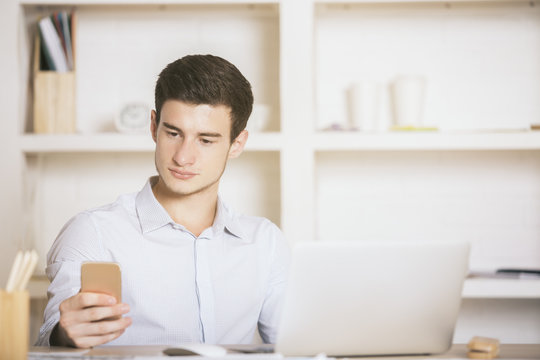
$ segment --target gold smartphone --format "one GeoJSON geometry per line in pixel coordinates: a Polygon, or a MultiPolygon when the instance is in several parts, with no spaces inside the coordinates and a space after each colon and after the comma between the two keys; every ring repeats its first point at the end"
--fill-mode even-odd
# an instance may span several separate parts
{"type": "Polygon", "coordinates": [[[118,263],[110,262],[84,262],[81,266],[81,292],[88,292],[103,293],[114,296],[119,304],[121,301],[121,270],[118,263]]]}

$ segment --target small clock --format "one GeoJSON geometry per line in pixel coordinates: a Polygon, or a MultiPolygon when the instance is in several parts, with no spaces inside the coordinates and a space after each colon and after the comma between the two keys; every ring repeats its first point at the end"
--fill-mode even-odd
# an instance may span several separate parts
{"type": "Polygon", "coordinates": [[[134,103],[129,103],[123,106],[115,120],[115,127],[119,132],[128,133],[141,133],[149,130],[150,120],[150,110],[149,106],[141,102],[132,102],[134,103]]]}

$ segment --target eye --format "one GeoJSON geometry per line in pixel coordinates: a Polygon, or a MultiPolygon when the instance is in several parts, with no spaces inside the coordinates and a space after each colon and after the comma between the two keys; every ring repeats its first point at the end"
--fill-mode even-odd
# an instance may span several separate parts
{"type": "Polygon", "coordinates": [[[209,139],[203,138],[202,137],[200,141],[204,144],[211,144],[215,142],[209,139]]]}
{"type": "Polygon", "coordinates": [[[170,137],[177,137],[178,135],[178,133],[173,131],[166,131],[167,135],[170,137]]]}

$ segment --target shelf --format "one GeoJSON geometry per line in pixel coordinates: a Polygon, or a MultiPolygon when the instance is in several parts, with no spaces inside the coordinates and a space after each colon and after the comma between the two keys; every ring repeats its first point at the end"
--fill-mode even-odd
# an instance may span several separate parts
{"type": "MultiPolygon", "coordinates": [[[[20,138],[20,148],[22,152],[28,155],[54,153],[79,152],[153,152],[155,146],[149,134],[141,135],[129,135],[114,133],[102,133],[104,134],[82,135],[22,135],[20,138]]],[[[280,133],[250,133],[249,139],[246,147],[246,151],[279,151],[282,143],[280,133]]]]}
{"type": "Polygon", "coordinates": [[[248,141],[246,145],[246,151],[278,151],[282,149],[283,142],[281,134],[276,132],[250,132],[248,141]]]}
{"type": "Polygon", "coordinates": [[[471,299],[492,298],[508,299],[512,298],[529,299],[540,299],[540,279],[502,279],[480,278],[472,278],[465,281],[463,292],[463,297],[471,299]]]}
{"type": "Polygon", "coordinates": [[[201,2],[197,0],[159,0],[151,2],[144,0],[22,0],[18,2],[25,6],[32,6],[67,5],[69,6],[90,5],[162,5],[237,5],[248,4],[246,5],[257,4],[278,4],[279,0],[213,0],[201,2]]]}
{"type": "MultiPolygon", "coordinates": [[[[417,3],[442,3],[446,4],[451,3],[489,3],[504,2],[508,2],[508,0],[350,0],[346,1],[340,0],[314,0],[315,4],[326,5],[339,5],[362,4],[368,4],[391,3],[408,3],[412,4],[417,3]]],[[[530,3],[530,1],[521,0],[522,3],[530,3]]]]}
{"type": "MultiPolygon", "coordinates": [[[[540,150],[540,132],[490,133],[442,133],[438,132],[412,133],[413,132],[369,134],[342,132],[344,133],[318,133],[313,136],[313,147],[315,151],[372,151],[457,150],[540,150]]],[[[88,135],[37,135],[29,134],[20,136],[20,150],[27,155],[47,153],[80,152],[152,152],[155,146],[149,135],[129,135],[114,133],[104,133],[88,135]]],[[[280,151],[283,144],[282,134],[275,132],[257,133],[251,132],[245,151],[280,151]]]]}
{"type": "Polygon", "coordinates": [[[320,151],[381,150],[465,150],[540,150],[540,132],[534,131],[511,132],[488,133],[480,132],[476,133],[472,132],[399,132],[377,133],[342,132],[317,133],[314,138],[314,149],[320,151]]]}
{"type": "Polygon", "coordinates": [[[153,151],[154,147],[153,141],[149,135],[126,135],[109,133],[111,134],[81,135],[63,135],[58,134],[50,135],[23,135],[20,139],[20,147],[22,152],[26,154],[54,153],[75,152],[148,152],[153,151]]]}
{"type": "MultiPolygon", "coordinates": [[[[140,5],[171,5],[179,4],[196,5],[202,3],[197,0],[158,0],[151,2],[147,0],[20,0],[19,3],[26,6],[45,5],[140,5]]],[[[313,3],[323,5],[338,5],[361,4],[396,3],[477,3],[486,2],[490,3],[497,2],[508,2],[508,0],[350,0],[346,1],[340,0],[313,0],[313,3]]],[[[222,4],[226,5],[245,4],[278,4],[280,0],[208,0],[203,2],[204,5],[222,4]]],[[[523,4],[531,2],[523,0],[523,4]]]]}

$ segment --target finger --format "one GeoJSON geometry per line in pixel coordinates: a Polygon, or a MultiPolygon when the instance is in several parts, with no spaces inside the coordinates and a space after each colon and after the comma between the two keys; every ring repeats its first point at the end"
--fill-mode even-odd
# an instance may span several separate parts
{"type": "MultiPolygon", "coordinates": [[[[125,304],[117,304],[119,305],[100,307],[93,307],[82,309],[73,310],[61,313],[59,324],[66,332],[72,332],[74,327],[78,325],[122,316],[130,311],[129,305],[125,304]]],[[[69,337],[73,337],[71,333],[69,337]]]]}
{"type": "Polygon", "coordinates": [[[91,323],[80,323],[70,327],[67,331],[68,336],[73,340],[73,342],[77,343],[78,339],[89,337],[102,336],[124,330],[129,326],[130,326],[132,322],[131,318],[127,317],[116,320],[106,321],[102,321],[91,323]]]}
{"type": "Polygon", "coordinates": [[[83,292],[75,295],[63,301],[60,305],[60,312],[68,312],[68,311],[81,309],[92,306],[103,306],[112,305],[116,303],[116,299],[112,296],[98,293],[83,292]]]}
{"type": "Polygon", "coordinates": [[[114,317],[124,315],[130,311],[129,305],[125,304],[119,304],[111,306],[99,306],[87,308],[84,309],[79,312],[77,318],[78,322],[93,322],[111,318],[114,317]]]}
{"type": "Polygon", "coordinates": [[[80,338],[74,343],[76,347],[81,348],[88,348],[100,345],[105,344],[117,338],[123,334],[125,330],[121,330],[116,332],[104,335],[96,336],[89,336],[80,338]]]}
{"type": "Polygon", "coordinates": [[[87,324],[87,335],[94,335],[99,336],[112,333],[119,331],[124,330],[132,324],[132,319],[128,317],[124,317],[126,318],[121,318],[117,320],[103,321],[96,322],[87,324]]]}
{"type": "Polygon", "coordinates": [[[77,298],[76,297],[78,308],[84,308],[94,306],[108,306],[116,304],[117,302],[115,297],[110,295],[100,293],[88,292],[81,292],[77,298]]]}

